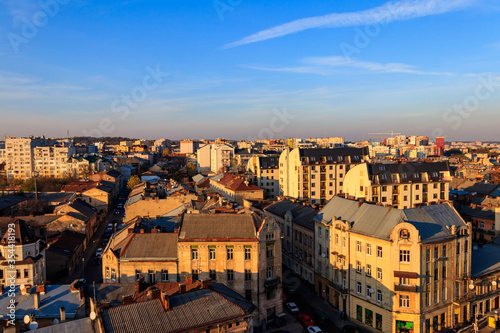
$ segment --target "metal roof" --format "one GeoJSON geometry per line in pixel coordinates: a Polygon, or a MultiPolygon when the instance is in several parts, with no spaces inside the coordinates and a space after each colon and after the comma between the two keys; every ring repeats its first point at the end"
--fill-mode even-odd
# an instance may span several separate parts
{"type": "Polygon", "coordinates": [[[500,246],[492,244],[487,244],[477,250],[473,250],[471,254],[471,274],[473,278],[476,278],[488,274],[499,271],[500,269],[500,261],[497,259],[500,258],[500,246]]]}
{"type": "Polygon", "coordinates": [[[259,218],[253,214],[184,214],[183,217],[179,234],[179,239],[194,239],[217,238],[241,238],[245,239],[256,238],[256,226],[257,222],[254,220],[259,218]]]}
{"type": "Polygon", "coordinates": [[[162,259],[177,259],[177,233],[133,233],[128,237],[130,238],[127,245],[122,250],[120,254],[120,258],[129,260],[138,259],[144,260],[149,258],[162,259]]]}
{"type": "Polygon", "coordinates": [[[102,314],[102,318],[105,332],[111,333],[146,332],[169,332],[181,330],[186,330],[212,322],[219,322],[239,316],[244,316],[248,314],[241,308],[232,303],[221,295],[209,289],[202,289],[172,296],[169,297],[171,310],[165,311],[159,299],[124,305],[107,309],[102,314]]]}
{"type": "MultiPolygon", "coordinates": [[[[16,311],[15,313],[16,319],[23,319],[25,315],[28,315],[34,313],[37,318],[60,318],[60,308],[65,307],[67,318],[75,318],[77,309],[84,304],[84,300],[80,300],[80,293],[77,291],[73,293],[70,289],[70,285],[46,285],[46,291],[44,295],[40,295],[40,304],[38,309],[34,310],[34,293],[36,292],[36,288],[31,288],[31,294],[22,296],[19,285],[15,289],[16,311]]],[[[0,297],[0,309],[6,309],[11,299],[12,298],[8,296],[9,288],[4,288],[4,291],[0,297]]],[[[9,319],[8,315],[2,310],[0,313],[0,319],[9,319]]]]}

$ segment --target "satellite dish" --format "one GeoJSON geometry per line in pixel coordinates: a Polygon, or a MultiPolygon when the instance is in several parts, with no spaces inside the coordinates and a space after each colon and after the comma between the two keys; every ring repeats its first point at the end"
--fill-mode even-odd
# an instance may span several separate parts
{"type": "Polygon", "coordinates": [[[29,326],[30,329],[32,330],[36,330],[38,328],[38,324],[35,320],[34,322],[31,322],[29,326]]]}
{"type": "Polygon", "coordinates": [[[59,324],[59,321],[56,317],[53,321],[53,325],[55,325],[59,324]]]}
{"type": "Polygon", "coordinates": [[[90,314],[90,318],[91,320],[95,320],[96,318],[96,313],[92,311],[90,314]]]}
{"type": "Polygon", "coordinates": [[[30,320],[30,316],[29,315],[25,315],[24,318],[24,322],[25,324],[29,324],[30,320]]]}

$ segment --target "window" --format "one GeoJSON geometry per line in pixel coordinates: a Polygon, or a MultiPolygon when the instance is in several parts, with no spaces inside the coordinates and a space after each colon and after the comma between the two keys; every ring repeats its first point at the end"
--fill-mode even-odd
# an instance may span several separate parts
{"type": "Polygon", "coordinates": [[[267,246],[266,249],[266,258],[270,259],[273,258],[274,258],[274,245],[270,245],[272,246],[267,246]]]}
{"type": "Polygon", "coordinates": [[[192,270],[192,277],[193,281],[195,281],[199,280],[199,270],[192,270]]]}
{"type": "Polygon", "coordinates": [[[372,291],[371,286],[367,285],[366,288],[366,297],[371,298],[372,296],[372,291]]]}
{"type": "Polygon", "coordinates": [[[357,273],[361,273],[361,263],[360,261],[356,261],[356,271],[357,273]]]}
{"type": "Polygon", "coordinates": [[[227,248],[227,260],[233,260],[233,248],[227,248]]]}
{"type": "Polygon", "coordinates": [[[382,315],[378,314],[376,314],[376,329],[382,331],[382,315]]]}
{"type": "Polygon", "coordinates": [[[403,239],[408,239],[410,238],[410,234],[408,230],[407,229],[403,229],[401,230],[400,231],[400,238],[403,239]]]}
{"type": "Polygon", "coordinates": [[[370,277],[372,272],[372,269],[370,264],[367,265],[367,270],[366,275],[370,277]]]}
{"type": "Polygon", "coordinates": [[[273,277],[273,272],[274,268],[273,266],[269,266],[268,268],[267,266],[267,277],[268,279],[272,279],[273,277]]]}
{"type": "Polygon", "coordinates": [[[216,259],[216,255],[215,248],[209,248],[209,260],[214,260],[216,259]]]}
{"type": "Polygon", "coordinates": [[[410,285],[410,279],[408,278],[402,278],[398,279],[400,280],[400,285],[410,285]]]}
{"type": "Polygon", "coordinates": [[[153,270],[149,270],[148,272],[149,278],[149,283],[155,283],[156,281],[156,275],[154,271],[153,270]]]}
{"type": "Polygon", "coordinates": [[[342,247],[345,248],[346,246],[346,238],[347,237],[343,236],[342,241],[342,247]]]}
{"type": "Polygon", "coordinates": [[[108,280],[110,277],[110,269],[111,268],[107,267],[105,269],[105,276],[108,280]]]}
{"type": "Polygon", "coordinates": [[[116,280],[116,271],[113,267],[111,270],[111,280],[114,281],[116,280]]]}
{"type": "Polygon", "coordinates": [[[209,276],[212,281],[216,281],[216,271],[212,269],[210,270],[209,271],[209,276]]]}
{"type": "Polygon", "coordinates": [[[381,246],[377,246],[377,256],[378,258],[382,258],[382,248],[381,246]]]}
{"type": "Polygon", "coordinates": [[[162,282],[167,282],[169,278],[168,275],[168,270],[162,270],[161,275],[162,282]]]}
{"type": "Polygon", "coordinates": [[[400,295],[399,300],[399,306],[402,308],[409,308],[410,306],[410,299],[409,295],[400,295]]]}
{"type": "Polygon", "coordinates": [[[251,271],[249,270],[245,270],[245,281],[247,282],[251,281],[251,271]]]}
{"type": "Polygon", "coordinates": [[[339,235],[337,234],[335,234],[335,244],[338,245],[339,243],[339,235]]]}
{"type": "Polygon", "coordinates": [[[250,289],[246,289],[245,292],[245,299],[251,302],[252,300],[252,290],[250,289]]]}
{"type": "Polygon", "coordinates": [[[368,244],[367,242],[366,247],[366,253],[367,255],[371,255],[371,244],[368,244]]]}
{"type": "Polygon", "coordinates": [[[29,277],[29,273],[28,269],[24,269],[24,278],[28,278],[29,277]]]}
{"type": "Polygon", "coordinates": [[[136,276],[136,280],[139,280],[141,277],[142,276],[142,272],[140,270],[136,270],[136,274],[135,272],[136,276]]]}
{"type": "Polygon", "coordinates": [[[362,316],[363,316],[362,312],[363,308],[362,307],[358,305],[357,307],[356,314],[356,318],[358,321],[362,321],[362,316]]]}
{"type": "Polygon", "coordinates": [[[382,292],[381,290],[377,290],[377,302],[380,302],[381,304],[382,300],[382,292]]]}
{"type": "Polygon", "coordinates": [[[408,250],[400,250],[400,262],[409,263],[410,261],[410,251],[408,250]]]}
{"type": "Polygon", "coordinates": [[[430,262],[430,250],[428,247],[426,250],[426,255],[425,259],[426,257],[426,262],[430,262]]]}
{"type": "Polygon", "coordinates": [[[358,253],[362,252],[361,251],[361,247],[362,249],[361,243],[360,241],[356,241],[356,248],[358,253]]]}
{"type": "Polygon", "coordinates": [[[321,237],[322,235],[322,229],[319,225],[318,227],[318,236],[321,237]]]}
{"type": "Polygon", "coordinates": [[[198,258],[198,249],[196,248],[192,248],[191,251],[191,256],[192,260],[197,260],[198,258]]]}
{"type": "Polygon", "coordinates": [[[438,259],[439,255],[439,248],[436,246],[434,249],[434,259],[438,259]]]}
{"type": "Polygon", "coordinates": [[[377,278],[378,280],[382,280],[382,268],[378,267],[380,268],[377,268],[377,278]]]}
{"type": "Polygon", "coordinates": [[[234,281],[234,272],[231,268],[230,270],[227,270],[227,281],[230,282],[234,281]]]}
{"type": "Polygon", "coordinates": [[[251,248],[245,248],[245,260],[251,260],[251,248]]]}
{"type": "Polygon", "coordinates": [[[357,293],[361,294],[362,292],[362,287],[361,282],[357,282],[357,293]]]}

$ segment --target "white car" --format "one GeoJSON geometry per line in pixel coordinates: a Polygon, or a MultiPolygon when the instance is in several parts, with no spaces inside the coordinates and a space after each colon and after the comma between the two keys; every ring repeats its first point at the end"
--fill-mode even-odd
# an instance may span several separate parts
{"type": "Polygon", "coordinates": [[[108,223],[107,229],[111,230],[113,227],[113,223],[108,223]]]}
{"type": "Polygon", "coordinates": [[[323,331],[317,326],[310,326],[307,328],[307,332],[310,333],[322,333],[323,331]]]}
{"type": "Polygon", "coordinates": [[[299,310],[296,304],[292,302],[288,302],[290,303],[286,303],[286,305],[290,311],[294,314],[300,313],[299,312],[299,310]]]}
{"type": "Polygon", "coordinates": [[[96,251],[96,257],[101,257],[102,255],[103,250],[102,248],[98,248],[96,251]]]}

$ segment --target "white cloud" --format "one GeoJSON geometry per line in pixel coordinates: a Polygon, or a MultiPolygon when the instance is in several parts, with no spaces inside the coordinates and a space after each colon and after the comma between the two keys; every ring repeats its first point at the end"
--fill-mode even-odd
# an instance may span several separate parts
{"type": "Polygon", "coordinates": [[[402,1],[389,2],[381,6],[366,10],[357,12],[345,13],[334,13],[322,16],[318,16],[300,19],[258,32],[242,39],[225,45],[224,48],[229,48],[279,37],[306,30],[316,28],[329,28],[365,25],[378,23],[385,24],[395,21],[407,20],[427,16],[440,14],[455,10],[459,10],[465,8],[477,0],[400,0],[402,1]]]}
{"type": "Polygon", "coordinates": [[[442,72],[422,71],[417,68],[419,67],[401,63],[389,63],[385,64],[381,63],[349,59],[339,56],[333,56],[329,57],[311,57],[303,59],[302,62],[308,66],[289,67],[281,68],[274,68],[254,66],[245,66],[245,68],[254,69],[263,71],[284,72],[302,73],[324,75],[334,75],[338,69],[347,69],[347,68],[364,70],[365,72],[378,73],[401,73],[423,75],[452,75],[452,73],[442,72]]]}

